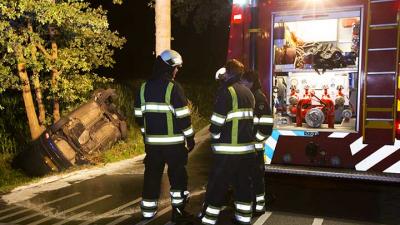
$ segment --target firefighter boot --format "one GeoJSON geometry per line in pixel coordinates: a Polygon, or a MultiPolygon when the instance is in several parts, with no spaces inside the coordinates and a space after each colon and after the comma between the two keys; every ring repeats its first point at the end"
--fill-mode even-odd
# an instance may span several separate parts
{"type": "Polygon", "coordinates": [[[175,207],[172,209],[172,213],[171,222],[173,222],[177,225],[190,225],[194,224],[195,219],[193,215],[188,212],[184,210],[184,207],[180,207],[176,208],[175,207]]]}
{"type": "Polygon", "coordinates": [[[186,203],[188,202],[188,194],[186,194],[182,193],[183,199],[182,197],[183,202],[177,206],[178,205],[173,205],[172,209],[172,213],[171,222],[178,224],[186,225],[187,224],[192,224],[194,220],[194,216],[186,211],[185,210],[186,203]]]}

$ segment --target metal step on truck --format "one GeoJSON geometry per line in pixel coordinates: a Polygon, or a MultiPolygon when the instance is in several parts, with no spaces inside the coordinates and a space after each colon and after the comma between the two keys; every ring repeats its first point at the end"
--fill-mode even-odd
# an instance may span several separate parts
{"type": "Polygon", "coordinates": [[[250,69],[258,71],[264,91],[270,103],[274,119],[274,128],[272,134],[265,143],[266,172],[284,173],[394,182],[400,182],[400,133],[399,48],[400,0],[233,0],[227,59],[239,59],[250,69]]]}

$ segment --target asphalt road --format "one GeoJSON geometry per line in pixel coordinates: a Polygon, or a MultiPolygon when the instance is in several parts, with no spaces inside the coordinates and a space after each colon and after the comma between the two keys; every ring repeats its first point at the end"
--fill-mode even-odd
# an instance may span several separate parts
{"type": "MultiPolygon", "coordinates": [[[[267,213],[253,220],[253,224],[260,225],[327,225],[400,224],[400,188],[395,185],[356,181],[283,175],[267,174],[267,213]]],[[[140,219],[140,210],[139,206],[143,176],[143,167],[141,161],[136,161],[130,168],[122,170],[110,175],[105,175],[72,184],[68,186],[55,190],[44,192],[24,201],[8,205],[0,201],[0,224],[58,224],[82,225],[93,224],[111,225],[122,224],[137,224],[140,219]]],[[[207,182],[208,170],[212,157],[206,132],[197,137],[199,144],[190,156],[188,167],[189,179],[189,186],[192,196],[187,209],[194,214],[199,212],[204,196],[204,188],[207,182]]],[[[156,219],[147,224],[154,225],[167,224],[169,220],[171,211],[169,204],[169,184],[166,174],[164,174],[161,190],[162,194],[156,219]]],[[[233,207],[228,203],[221,215],[219,224],[229,225],[233,214],[233,207]]]]}

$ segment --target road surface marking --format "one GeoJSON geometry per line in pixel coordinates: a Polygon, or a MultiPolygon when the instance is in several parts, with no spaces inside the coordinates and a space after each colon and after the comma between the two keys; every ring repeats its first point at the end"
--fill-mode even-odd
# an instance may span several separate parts
{"type": "Polygon", "coordinates": [[[114,225],[119,224],[119,223],[128,219],[132,216],[130,215],[126,215],[121,217],[120,217],[117,219],[107,224],[108,225],[114,225]]]}
{"type": "Polygon", "coordinates": [[[10,211],[19,207],[20,206],[14,206],[9,208],[8,208],[1,210],[0,209],[0,214],[4,212],[10,211]]]}
{"type": "Polygon", "coordinates": [[[322,225],[324,220],[322,219],[324,218],[314,218],[312,225],[322,225]]]}
{"type": "MultiPolygon", "coordinates": [[[[78,192],[62,197],[43,204],[38,205],[39,210],[40,208],[51,204],[71,197],[79,194],[79,192],[78,192]]],[[[12,217],[16,215],[21,214],[32,210],[34,209],[26,208],[25,209],[9,214],[2,217],[0,217],[0,221],[1,220],[12,217]]]]}
{"type": "Polygon", "coordinates": [[[71,221],[76,220],[74,219],[78,219],[82,216],[84,216],[91,213],[88,211],[84,211],[84,212],[77,214],[76,214],[72,216],[67,219],[61,221],[55,224],[52,225],[62,225],[71,221]]]}
{"type": "Polygon", "coordinates": [[[47,217],[35,222],[28,224],[29,225],[36,225],[50,220],[58,216],[63,215],[76,210],[84,207],[89,205],[107,198],[111,197],[111,195],[104,195],[104,196],[97,198],[93,200],[80,205],[74,207],[66,210],[59,213],[57,213],[52,217],[47,217]]]}
{"type": "Polygon", "coordinates": [[[127,203],[123,205],[111,210],[99,215],[92,219],[88,221],[84,222],[78,225],[87,225],[97,221],[98,220],[110,215],[114,213],[124,209],[141,201],[142,198],[139,198],[135,200],[127,203]]]}
{"type": "Polygon", "coordinates": [[[253,225],[261,225],[265,223],[270,216],[271,216],[272,212],[266,212],[258,218],[254,223],[253,225]]]}
{"type": "Polygon", "coordinates": [[[20,223],[20,222],[25,220],[30,219],[37,216],[50,212],[53,209],[49,209],[44,211],[33,213],[35,214],[31,214],[27,216],[20,218],[11,222],[12,224],[16,224],[20,223]]]}
{"type": "Polygon", "coordinates": [[[32,210],[30,209],[25,209],[18,211],[1,217],[0,216],[0,220],[6,219],[12,217],[16,215],[21,214],[25,212],[32,210]]]}
{"type": "MultiPolygon", "coordinates": [[[[146,221],[142,221],[136,224],[137,225],[145,225],[155,220],[171,210],[172,208],[173,207],[169,206],[165,208],[159,212],[151,219],[146,221]]],[[[106,224],[109,225],[111,224],[106,224]]]]}

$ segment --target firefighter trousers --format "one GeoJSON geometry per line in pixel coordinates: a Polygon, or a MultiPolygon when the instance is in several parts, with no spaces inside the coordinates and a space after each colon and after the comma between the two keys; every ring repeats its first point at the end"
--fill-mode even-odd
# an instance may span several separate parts
{"type": "Polygon", "coordinates": [[[146,156],[144,160],[145,167],[144,178],[141,207],[143,217],[150,218],[156,214],[158,205],[158,200],[160,196],[160,191],[161,181],[165,165],[166,163],[168,166],[168,176],[171,187],[170,192],[172,206],[176,208],[183,207],[189,194],[187,187],[188,178],[186,170],[186,166],[188,157],[188,151],[182,143],[178,145],[169,145],[165,146],[157,145],[146,145],[145,148],[146,156]]]}
{"type": "Polygon", "coordinates": [[[253,195],[251,191],[251,181],[250,177],[254,167],[255,159],[254,153],[242,155],[214,154],[214,162],[210,174],[205,198],[205,202],[201,218],[203,224],[209,224],[213,225],[216,224],[222,207],[225,202],[225,196],[230,184],[233,186],[235,203],[235,219],[242,224],[250,224],[252,213],[252,201],[253,195]]]}
{"type": "Polygon", "coordinates": [[[265,168],[264,151],[257,151],[256,154],[256,162],[253,167],[254,171],[251,176],[253,184],[253,188],[254,192],[253,201],[255,203],[255,207],[254,207],[256,212],[265,212],[265,168]]]}

